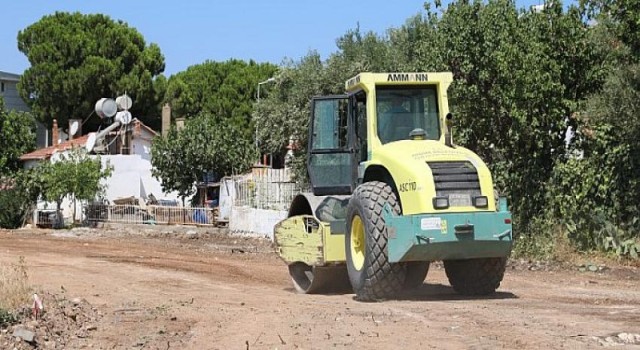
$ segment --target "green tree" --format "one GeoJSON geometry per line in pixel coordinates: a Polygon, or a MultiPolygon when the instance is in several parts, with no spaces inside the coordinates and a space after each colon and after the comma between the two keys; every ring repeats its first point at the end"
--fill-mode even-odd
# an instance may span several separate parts
{"type": "Polygon", "coordinates": [[[632,54],[628,58],[637,62],[640,58],[640,2],[633,0],[580,0],[582,6],[588,9],[588,18],[598,24],[603,24],[612,29],[615,38],[628,47],[632,54]]]}
{"type": "MultiPolygon", "coordinates": [[[[36,118],[51,128],[53,118],[58,119],[59,125],[66,126],[68,118],[86,119],[92,112],[96,101],[103,97],[112,97],[127,92],[134,101],[132,114],[152,126],[159,126],[160,108],[159,99],[164,93],[164,79],[155,79],[165,68],[164,58],[157,44],[147,45],[142,35],[122,21],[115,21],[105,15],[56,12],[41,19],[18,33],[18,49],[25,54],[31,65],[22,75],[18,88],[21,96],[31,108],[36,118]]],[[[84,128],[95,129],[99,122],[99,118],[91,118],[84,128]]]]}
{"type": "Polygon", "coordinates": [[[233,123],[219,123],[210,113],[201,113],[187,120],[184,129],[177,131],[174,127],[165,138],[158,137],[154,139],[152,147],[152,174],[161,181],[163,191],[177,191],[184,204],[185,198],[194,193],[194,186],[197,181],[201,181],[205,174],[212,173],[222,176],[240,173],[248,169],[257,156],[252,138],[247,138],[243,130],[233,123]]]}
{"type": "Polygon", "coordinates": [[[193,117],[201,113],[208,113],[216,123],[232,123],[248,137],[252,137],[254,128],[251,118],[252,109],[258,83],[271,77],[277,71],[277,66],[267,63],[259,64],[253,61],[248,62],[233,59],[225,62],[207,61],[201,64],[190,66],[184,71],[171,76],[168,81],[165,101],[171,105],[173,114],[178,117],[193,117]]]}
{"type": "Polygon", "coordinates": [[[42,184],[42,195],[43,199],[56,203],[59,212],[62,201],[65,197],[69,197],[73,200],[92,200],[104,192],[104,184],[100,181],[111,176],[113,168],[108,165],[103,168],[100,159],[96,157],[90,157],[83,148],[75,148],[62,154],[59,161],[43,163],[37,168],[42,184]]]}
{"type": "Polygon", "coordinates": [[[38,198],[42,192],[42,182],[38,169],[19,170],[4,178],[0,179],[0,209],[0,227],[11,229],[18,228],[24,224],[28,216],[32,211],[38,198]]]}
{"type": "Polygon", "coordinates": [[[625,6],[626,2],[612,3],[594,1],[590,4],[600,6],[604,3],[606,12],[590,13],[596,24],[590,28],[592,50],[607,52],[607,58],[600,68],[606,78],[598,91],[589,96],[581,111],[575,116],[579,122],[577,132],[577,156],[568,157],[557,164],[547,190],[550,204],[549,217],[565,226],[569,237],[579,248],[587,250],[594,249],[611,250],[617,254],[637,258],[640,253],[640,239],[637,223],[640,218],[640,156],[640,148],[635,140],[640,132],[640,64],[638,64],[637,43],[629,40],[630,33],[620,28],[629,28],[638,11],[620,12],[620,6],[625,6]]]}
{"type": "Polygon", "coordinates": [[[456,141],[478,153],[491,167],[500,192],[509,196],[520,228],[526,228],[530,219],[541,213],[545,206],[544,188],[552,173],[557,160],[561,159],[566,152],[565,139],[570,126],[575,128],[576,120],[572,117],[580,108],[581,101],[599,88],[604,75],[598,74],[597,67],[604,59],[604,55],[590,46],[589,27],[582,20],[582,12],[574,5],[564,12],[561,2],[549,3],[543,11],[518,10],[513,1],[493,0],[488,2],[474,1],[457,1],[452,3],[439,15],[427,8],[426,16],[413,20],[403,29],[407,34],[394,36],[400,38],[412,37],[418,42],[409,45],[400,41],[420,61],[412,65],[419,70],[447,70],[453,72],[455,81],[449,93],[452,109],[456,118],[456,141]]]}
{"type": "Polygon", "coordinates": [[[35,122],[32,116],[28,113],[5,110],[3,98],[0,95],[0,178],[8,175],[16,171],[22,167],[19,157],[35,148],[35,122]]]}

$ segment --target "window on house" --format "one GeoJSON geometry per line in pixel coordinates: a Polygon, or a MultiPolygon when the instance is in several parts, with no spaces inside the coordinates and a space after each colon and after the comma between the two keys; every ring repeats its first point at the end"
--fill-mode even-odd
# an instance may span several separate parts
{"type": "Polygon", "coordinates": [[[5,87],[4,82],[0,82],[0,92],[4,92],[5,91],[5,87]]]}

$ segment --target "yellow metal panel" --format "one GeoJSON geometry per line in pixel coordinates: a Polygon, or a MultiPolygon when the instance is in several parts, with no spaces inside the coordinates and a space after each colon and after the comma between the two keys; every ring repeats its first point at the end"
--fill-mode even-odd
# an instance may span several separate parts
{"type": "Polygon", "coordinates": [[[342,262],[346,261],[345,244],[345,234],[331,234],[329,227],[329,224],[322,224],[325,225],[323,229],[324,235],[324,260],[327,262],[342,262]]]}
{"type": "Polygon", "coordinates": [[[404,140],[391,143],[379,148],[377,152],[373,152],[371,161],[366,163],[366,167],[373,165],[380,165],[385,167],[391,174],[398,188],[404,214],[465,212],[474,211],[496,211],[491,174],[486,165],[479,157],[469,150],[458,146],[454,148],[448,147],[439,141],[429,140],[404,140]],[[482,194],[488,198],[488,207],[483,209],[472,207],[455,207],[436,211],[433,207],[432,198],[436,196],[433,177],[427,162],[435,162],[437,161],[469,161],[477,170],[482,194]]]}
{"type": "Polygon", "coordinates": [[[308,226],[305,221],[309,219],[318,222],[313,216],[306,215],[291,217],[280,222],[274,227],[274,239],[278,255],[287,263],[302,262],[312,266],[320,266],[324,264],[323,253],[323,244],[322,239],[325,226],[321,224],[316,227],[308,226]]]}

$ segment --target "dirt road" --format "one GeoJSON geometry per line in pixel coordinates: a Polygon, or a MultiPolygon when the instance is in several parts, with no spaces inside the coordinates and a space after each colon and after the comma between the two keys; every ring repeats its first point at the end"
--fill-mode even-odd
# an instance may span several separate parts
{"type": "MultiPolygon", "coordinates": [[[[462,298],[453,293],[440,266],[433,266],[424,285],[417,290],[393,300],[376,303],[362,303],[353,300],[353,295],[299,295],[294,293],[284,265],[270,250],[269,242],[214,234],[156,235],[152,237],[90,230],[58,232],[19,230],[0,232],[0,264],[8,264],[24,256],[28,265],[31,281],[41,289],[73,298],[85,298],[101,315],[96,328],[88,338],[74,340],[68,348],[139,349],[317,349],[337,348],[360,349],[491,349],[597,348],[616,344],[619,333],[640,333],[640,278],[637,268],[613,268],[600,273],[572,270],[550,271],[530,271],[519,266],[509,269],[498,293],[491,298],[462,298]]],[[[616,348],[640,348],[637,344],[616,348]]]]}

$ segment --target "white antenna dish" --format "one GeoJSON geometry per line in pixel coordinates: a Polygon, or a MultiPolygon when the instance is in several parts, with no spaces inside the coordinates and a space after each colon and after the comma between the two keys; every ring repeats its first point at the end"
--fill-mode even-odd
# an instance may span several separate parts
{"type": "Polygon", "coordinates": [[[117,105],[120,110],[129,110],[132,106],[132,100],[125,92],[125,94],[118,97],[115,99],[117,105]]]}
{"type": "Polygon", "coordinates": [[[100,118],[108,118],[112,117],[116,114],[117,110],[117,106],[116,102],[112,99],[108,98],[102,98],[96,102],[95,107],[95,111],[100,118]]]}
{"type": "Polygon", "coordinates": [[[88,138],[85,145],[85,148],[87,152],[92,152],[93,149],[95,145],[97,139],[95,131],[91,133],[89,133],[88,138]]]}
{"type": "Polygon", "coordinates": [[[124,125],[126,125],[130,123],[132,119],[132,116],[130,112],[125,110],[125,111],[116,112],[115,121],[119,122],[124,125]]]}
{"type": "Polygon", "coordinates": [[[78,133],[79,127],[79,121],[77,120],[72,120],[71,122],[70,120],[69,134],[74,136],[78,133]]]}

